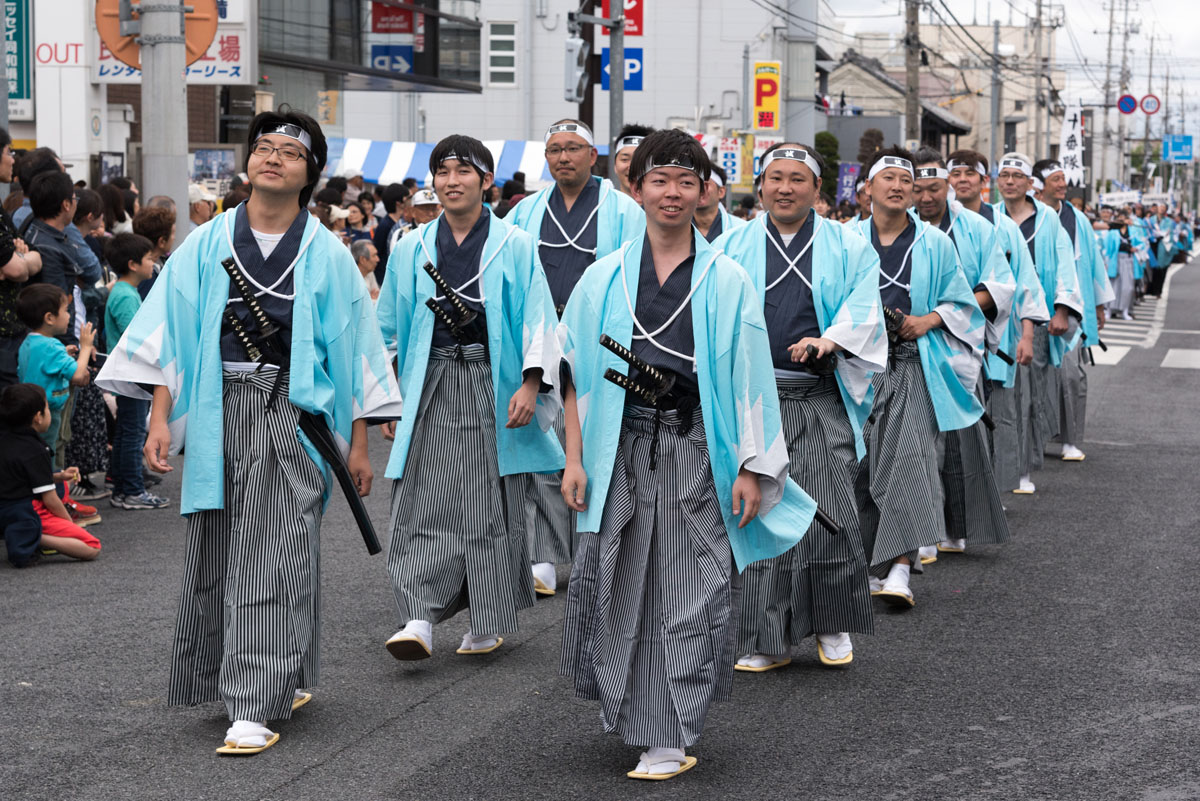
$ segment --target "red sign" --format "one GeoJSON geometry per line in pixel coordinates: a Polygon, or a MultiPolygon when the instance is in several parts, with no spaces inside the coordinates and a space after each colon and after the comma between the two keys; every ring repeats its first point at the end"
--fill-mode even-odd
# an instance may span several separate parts
{"type": "Polygon", "coordinates": [[[413,12],[377,2],[372,2],[371,21],[371,33],[394,34],[413,34],[413,12]]]}
{"type": "Polygon", "coordinates": [[[1141,99],[1140,106],[1143,112],[1148,115],[1156,114],[1161,109],[1161,103],[1159,98],[1153,94],[1148,94],[1141,99]]]}
{"type": "MultiPolygon", "coordinates": [[[[624,35],[629,36],[642,36],[644,31],[643,14],[643,8],[644,0],[623,0],[624,13],[624,35]]],[[[602,17],[611,18],[610,7],[610,0],[602,0],[602,17]]],[[[606,27],[605,34],[610,33],[606,27]]]]}

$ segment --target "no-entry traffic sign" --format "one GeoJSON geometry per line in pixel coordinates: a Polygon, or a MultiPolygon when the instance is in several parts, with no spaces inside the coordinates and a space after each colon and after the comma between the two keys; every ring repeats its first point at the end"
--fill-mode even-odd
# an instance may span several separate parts
{"type": "Polygon", "coordinates": [[[1142,98],[1140,106],[1143,112],[1149,115],[1157,113],[1160,109],[1161,105],[1160,99],[1156,95],[1148,94],[1142,98]]]}
{"type": "Polygon", "coordinates": [[[1120,97],[1117,104],[1118,108],[1121,113],[1128,114],[1135,112],[1138,106],[1138,101],[1134,96],[1126,94],[1120,97]]]}

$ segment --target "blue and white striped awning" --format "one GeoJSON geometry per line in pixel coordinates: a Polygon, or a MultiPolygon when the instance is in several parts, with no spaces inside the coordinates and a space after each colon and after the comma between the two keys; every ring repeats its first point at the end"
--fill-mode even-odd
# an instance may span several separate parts
{"type": "MultiPolygon", "coordinates": [[[[427,163],[435,144],[427,143],[382,141],[356,138],[329,138],[326,176],[342,175],[347,169],[360,170],[367,182],[382,185],[401,182],[412,177],[425,187],[432,182],[427,163]]],[[[483,144],[491,151],[496,166],[495,179],[497,185],[503,185],[518,171],[524,172],[529,185],[548,183],[553,180],[545,160],[543,141],[501,140],[483,140],[483,144]]],[[[598,147],[601,155],[607,155],[607,146],[598,147]]]]}

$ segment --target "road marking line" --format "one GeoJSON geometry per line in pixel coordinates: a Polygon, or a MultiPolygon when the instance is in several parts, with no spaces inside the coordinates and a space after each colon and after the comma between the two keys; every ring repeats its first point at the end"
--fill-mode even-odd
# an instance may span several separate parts
{"type": "Polygon", "coordinates": [[[1167,368],[1200,369],[1200,350],[1190,349],[1182,349],[1170,348],[1162,362],[1161,367],[1167,368]]]}
{"type": "Polygon", "coordinates": [[[1109,345],[1107,352],[1095,347],[1090,350],[1097,366],[1112,366],[1118,364],[1131,349],[1128,345],[1109,345]]]}

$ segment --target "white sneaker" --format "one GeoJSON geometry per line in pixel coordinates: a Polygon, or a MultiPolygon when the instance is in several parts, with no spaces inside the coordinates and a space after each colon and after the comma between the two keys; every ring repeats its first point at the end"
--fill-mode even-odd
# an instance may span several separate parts
{"type": "Polygon", "coordinates": [[[432,655],[432,627],[430,621],[418,620],[410,620],[404,628],[397,632],[385,643],[385,647],[397,660],[410,661],[428,658],[432,655]]]}
{"type": "Polygon", "coordinates": [[[888,604],[902,608],[911,608],[916,605],[909,585],[910,571],[910,566],[906,564],[896,563],[892,567],[881,591],[877,595],[888,604]]]}
{"type": "Polygon", "coordinates": [[[1083,461],[1085,458],[1085,454],[1076,446],[1068,444],[1064,444],[1062,450],[1062,455],[1061,457],[1063,461],[1083,461]]]}
{"type": "Polygon", "coordinates": [[[964,538],[952,539],[939,542],[936,547],[939,552],[952,553],[961,553],[965,552],[966,542],[964,538]]]}
{"type": "Polygon", "coordinates": [[[818,655],[821,662],[827,666],[839,666],[851,663],[853,659],[853,651],[851,639],[848,633],[843,632],[834,634],[817,634],[818,655]]]}
{"type": "Polygon", "coordinates": [[[1035,491],[1035,487],[1029,475],[1020,476],[1019,487],[1011,491],[1015,494],[1033,494],[1035,491]]]}
{"type": "Polygon", "coordinates": [[[936,562],[938,558],[938,548],[934,545],[921,546],[918,550],[918,554],[922,565],[930,564],[936,562]]]}
{"type": "Polygon", "coordinates": [[[556,588],[557,578],[554,564],[546,562],[541,563],[534,563],[531,568],[533,577],[535,593],[540,596],[552,596],[556,594],[556,588]]]}

